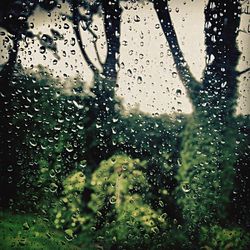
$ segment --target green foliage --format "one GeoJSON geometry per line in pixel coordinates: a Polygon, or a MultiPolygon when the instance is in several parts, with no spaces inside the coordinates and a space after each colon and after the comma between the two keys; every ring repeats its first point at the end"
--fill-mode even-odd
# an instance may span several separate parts
{"type": "Polygon", "coordinates": [[[201,226],[201,224],[216,223],[226,218],[226,210],[233,187],[234,166],[235,158],[235,141],[236,135],[234,127],[234,122],[231,118],[230,122],[221,122],[216,116],[212,119],[205,113],[196,114],[189,120],[183,134],[183,139],[181,155],[181,165],[178,172],[177,178],[179,185],[177,188],[177,203],[181,206],[184,218],[192,228],[201,226]]]}
{"type": "Polygon", "coordinates": [[[149,189],[149,185],[145,176],[146,162],[143,162],[137,159],[133,159],[125,155],[114,155],[109,159],[101,162],[99,167],[93,174],[91,182],[91,186],[93,191],[89,205],[96,217],[95,229],[98,235],[104,238],[103,244],[107,246],[116,245],[121,245],[134,246],[138,245],[138,241],[140,238],[140,244],[145,246],[149,244],[150,240],[162,230],[166,230],[169,226],[168,223],[167,214],[161,214],[161,212],[153,209],[148,203],[147,205],[146,195],[149,189]]]}
{"type": "Polygon", "coordinates": [[[65,250],[63,249],[75,250],[79,249],[78,247],[68,243],[65,237],[65,234],[55,230],[52,225],[51,225],[46,221],[42,217],[33,215],[23,215],[0,212],[0,249],[23,249],[27,250],[40,249],[46,249],[50,250],[55,249],[65,250]]]}
{"type": "Polygon", "coordinates": [[[11,176],[20,176],[14,180],[19,187],[19,194],[26,201],[21,205],[35,209],[34,201],[43,200],[42,206],[46,209],[53,198],[60,192],[65,175],[69,174],[74,169],[81,169],[85,151],[85,137],[84,124],[86,119],[84,106],[85,96],[80,94],[68,96],[59,87],[56,80],[50,77],[49,73],[40,67],[37,73],[29,74],[21,70],[13,76],[13,98],[11,102],[14,115],[12,121],[13,133],[17,134],[14,148],[13,153],[17,159],[17,166],[12,166],[15,171],[19,171],[11,176]],[[32,195],[34,199],[28,199],[32,195]],[[18,134],[20,132],[25,134],[18,134]],[[29,186],[28,190],[25,188],[29,186]]]}
{"type": "Polygon", "coordinates": [[[81,172],[74,172],[67,177],[63,182],[63,189],[62,194],[59,200],[56,205],[53,209],[52,213],[55,218],[54,223],[57,229],[64,229],[66,233],[67,233],[69,237],[73,237],[73,233],[79,229],[83,224],[86,224],[86,219],[84,215],[83,217],[82,210],[82,206],[81,193],[83,192],[85,185],[85,175],[81,172]]]}
{"type": "Polygon", "coordinates": [[[223,228],[217,225],[208,228],[206,227],[202,227],[200,233],[200,246],[204,248],[205,249],[219,249],[217,250],[231,249],[244,250],[248,248],[250,244],[250,234],[244,231],[243,229],[239,228],[223,228]]]}
{"type": "Polygon", "coordinates": [[[160,155],[165,152],[173,154],[177,152],[178,139],[178,135],[183,126],[184,121],[183,117],[177,117],[174,119],[168,116],[164,115],[152,117],[152,116],[142,113],[136,110],[135,110],[129,114],[121,116],[116,122],[117,124],[115,137],[114,135],[115,142],[122,150],[137,157],[149,158],[156,155],[160,155]]]}
{"type": "MultiPolygon", "coordinates": [[[[57,80],[53,78],[42,67],[36,73],[16,72],[13,78],[11,105],[13,116],[11,120],[13,165],[8,168],[8,174],[13,178],[11,183],[15,186],[18,198],[10,201],[10,209],[35,211],[52,221],[56,229],[62,231],[68,240],[72,240],[84,249],[94,249],[99,246],[108,249],[193,249],[198,247],[206,247],[222,249],[229,244],[242,250],[247,239],[241,228],[224,229],[219,226],[221,222],[241,222],[245,227],[248,223],[247,203],[239,203],[236,197],[246,196],[249,189],[248,176],[244,171],[249,157],[246,135],[249,128],[249,121],[244,118],[221,120],[216,116],[212,117],[206,111],[187,117],[150,116],[135,110],[128,114],[123,113],[122,107],[116,99],[111,99],[108,92],[102,95],[102,89],[93,89],[94,93],[85,93],[81,81],[76,78],[72,84],[72,91],[66,93],[59,85],[57,80]],[[195,242],[190,235],[190,228],[186,225],[201,232],[199,241],[195,242]],[[236,184],[233,188],[234,163],[238,157],[236,168],[236,184]],[[216,239],[211,243],[208,238],[216,239]],[[182,215],[176,205],[180,206],[182,215]],[[243,170],[245,178],[241,176],[243,170]],[[236,238],[243,238],[242,242],[236,238]]],[[[99,86],[108,87],[110,82],[97,77],[94,81],[102,81],[99,86]]],[[[0,180],[5,180],[7,175],[3,175],[0,180]]]]}
{"type": "Polygon", "coordinates": [[[249,206],[250,202],[250,173],[249,168],[250,156],[249,152],[250,144],[250,139],[249,135],[250,131],[250,116],[236,116],[237,126],[236,151],[237,160],[235,166],[235,173],[234,188],[230,199],[231,203],[230,210],[229,209],[230,215],[230,219],[239,225],[245,227],[249,226],[250,220],[249,206]]]}
{"type": "MultiPolygon", "coordinates": [[[[135,158],[138,158],[142,160],[148,160],[146,172],[150,190],[148,194],[152,203],[156,203],[158,205],[161,199],[166,200],[165,195],[160,195],[166,192],[168,193],[172,193],[176,185],[175,175],[179,165],[180,131],[182,131],[186,121],[186,117],[178,116],[170,118],[168,115],[161,115],[151,116],[138,111],[139,110],[134,110],[129,114],[120,115],[122,116],[117,120],[115,129],[116,133],[113,138],[120,151],[125,152],[135,158]]],[[[170,199],[169,198],[166,202],[169,208],[170,199]]],[[[176,206],[173,203],[172,206],[176,206]]]]}
{"type": "Polygon", "coordinates": [[[105,201],[108,200],[111,204],[115,204],[118,208],[128,196],[134,193],[139,193],[143,191],[147,191],[148,185],[144,174],[142,170],[145,169],[145,162],[141,162],[137,159],[132,159],[125,155],[112,156],[112,157],[106,161],[102,161],[98,169],[93,173],[91,183],[92,188],[94,192],[90,206],[95,212],[105,206],[105,201]]]}

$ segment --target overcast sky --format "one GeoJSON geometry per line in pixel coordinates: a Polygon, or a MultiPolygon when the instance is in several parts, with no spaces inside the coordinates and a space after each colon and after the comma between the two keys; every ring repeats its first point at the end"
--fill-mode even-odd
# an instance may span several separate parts
{"type": "MultiPolygon", "coordinates": [[[[123,98],[124,104],[128,109],[138,105],[142,111],[150,113],[171,113],[177,111],[187,113],[192,112],[192,108],[187,96],[184,88],[177,74],[173,65],[173,60],[163,33],[161,29],[155,12],[151,4],[123,3],[124,10],[122,16],[121,35],[120,66],[117,95],[123,98]]],[[[67,20],[64,22],[60,12],[65,12],[67,7],[52,12],[50,16],[45,12],[38,9],[35,14],[29,19],[34,33],[49,33],[50,28],[58,29],[62,33],[68,42],[62,41],[58,41],[58,47],[60,60],[57,60],[50,51],[42,55],[39,49],[40,45],[37,41],[31,46],[24,48],[19,53],[20,59],[25,67],[29,68],[33,65],[41,64],[54,70],[54,75],[64,76],[63,74],[73,76],[79,72],[84,81],[91,82],[92,75],[82,57],[77,43],[74,42],[74,34],[71,25],[67,26],[67,20]]],[[[204,27],[204,9],[206,1],[201,0],[197,1],[187,0],[181,1],[170,1],[171,15],[182,50],[192,72],[197,79],[200,79],[205,66],[204,27]]],[[[250,91],[249,84],[249,73],[240,76],[240,95],[237,113],[250,113],[249,104],[250,91]]],[[[242,53],[239,64],[238,69],[242,70],[249,67],[250,52],[249,41],[249,33],[240,32],[239,39],[239,47],[242,53]]],[[[106,49],[105,44],[105,38],[102,21],[100,17],[95,17],[93,25],[93,28],[100,37],[98,40],[98,49],[103,59],[105,58],[106,49]]],[[[87,51],[92,60],[96,62],[91,35],[84,31],[82,35],[87,51]]],[[[242,15],[241,28],[247,30],[250,20],[248,15],[242,15]]]]}

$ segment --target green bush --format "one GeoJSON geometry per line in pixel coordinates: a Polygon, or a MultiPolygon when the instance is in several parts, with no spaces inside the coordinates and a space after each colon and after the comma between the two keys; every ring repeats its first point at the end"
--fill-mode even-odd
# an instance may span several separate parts
{"type": "Polygon", "coordinates": [[[209,228],[207,227],[202,227],[200,233],[200,246],[204,248],[205,249],[211,249],[226,250],[224,249],[230,250],[228,249],[247,250],[250,245],[250,234],[240,228],[223,228],[220,226],[216,225],[209,228]]]}
{"type": "MultiPolygon", "coordinates": [[[[27,210],[48,209],[62,191],[62,184],[66,176],[74,170],[81,170],[81,161],[83,160],[86,149],[84,125],[86,121],[86,112],[85,107],[86,95],[79,93],[68,95],[58,84],[59,80],[52,78],[50,74],[41,67],[39,67],[37,72],[27,72],[20,68],[14,75],[12,80],[13,84],[13,93],[11,103],[12,111],[14,115],[12,119],[13,138],[15,138],[13,145],[12,157],[15,157],[15,165],[10,166],[13,171],[8,173],[13,180],[12,184],[15,188],[19,196],[18,202],[15,202],[15,206],[27,210]]],[[[6,179],[8,177],[4,176],[0,178],[6,179]]]]}
{"type": "Polygon", "coordinates": [[[139,238],[142,245],[147,245],[152,237],[168,227],[168,221],[167,214],[161,214],[161,211],[154,210],[147,202],[146,195],[149,190],[149,185],[145,175],[146,163],[137,159],[133,159],[125,155],[114,155],[109,159],[101,162],[99,167],[93,174],[91,182],[91,186],[93,191],[89,205],[89,206],[95,214],[96,221],[95,228],[97,235],[101,236],[105,239],[104,244],[109,245],[115,244],[135,246],[138,242],[139,238]]]}
{"type": "Polygon", "coordinates": [[[69,175],[63,182],[63,189],[62,194],[58,201],[56,206],[52,209],[52,213],[55,218],[54,221],[56,228],[65,230],[69,237],[73,237],[74,232],[76,232],[84,224],[86,224],[86,218],[83,214],[82,209],[82,204],[81,195],[84,189],[85,185],[85,177],[83,172],[77,171],[79,172],[74,172],[69,175]]]}
{"type": "Polygon", "coordinates": [[[19,249],[30,250],[38,249],[55,250],[71,250],[75,250],[80,249],[74,245],[69,243],[67,239],[67,235],[56,230],[53,227],[45,218],[35,215],[27,215],[15,214],[0,212],[0,249],[6,250],[10,249],[21,250],[19,249]]]}

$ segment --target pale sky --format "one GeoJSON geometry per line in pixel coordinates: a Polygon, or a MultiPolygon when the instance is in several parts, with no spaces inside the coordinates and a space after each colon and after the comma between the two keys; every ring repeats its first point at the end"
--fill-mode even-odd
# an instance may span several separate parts
{"type": "MultiPolygon", "coordinates": [[[[170,114],[177,111],[187,113],[192,112],[192,107],[188,99],[184,88],[173,65],[173,60],[164,35],[159,24],[159,22],[152,4],[134,3],[123,3],[124,10],[122,16],[121,32],[120,67],[118,83],[117,95],[123,98],[124,105],[128,109],[139,105],[140,110],[149,113],[166,113],[170,114]]],[[[30,23],[35,27],[31,30],[35,33],[41,32],[44,33],[49,33],[50,28],[58,29],[64,35],[65,39],[61,41],[57,41],[60,59],[57,61],[50,51],[42,54],[39,49],[40,45],[37,40],[33,45],[25,48],[23,44],[19,53],[20,59],[27,68],[41,64],[54,70],[54,75],[62,76],[65,74],[69,76],[75,76],[78,72],[85,82],[91,82],[92,75],[82,57],[77,43],[73,42],[75,37],[70,23],[62,20],[63,18],[60,12],[65,12],[62,8],[57,11],[53,11],[50,16],[45,12],[37,10],[34,16],[30,18],[30,23]],[[64,40],[68,40],[67,44],[64,40]]],[[[204,9],[206,2],[202,0],[198,1],[187,0],[185,1],[170,1],[171,15],[181,48],[193,74],[199,80],[205,67],[204,26],[204,9]]],[[[249,73],[240,76],[239,98],[238,113],[250,113],[249,104],[250,91],[249,84],[249,73]]],[[[240,32],[238,37],[240,50],[242,53],[239,64],[238,69],[243,70],[249,67],[250,54],[249,37],[249,33],[240,32]]],[[[93,28],[100,37],[97,44],[102,58],[105,58],[106,51],[104,31],[102,21],[100,17],[95,17],[93,25],[93,28]]],[[[87,32],[82,32],[82,36],[87,52],[94,62],[95,56],[93,45],[91,42],[92,36],[87,32]]],[[[241,28],[247,30],[250,22],[249,15],[242,15],[241,28]]]]}

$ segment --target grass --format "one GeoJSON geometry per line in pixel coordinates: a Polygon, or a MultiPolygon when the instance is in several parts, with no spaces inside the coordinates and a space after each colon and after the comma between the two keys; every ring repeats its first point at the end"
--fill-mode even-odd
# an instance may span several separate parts
{"type": "Polygon", "coordinates": [[[33,215],[19,214],[15,214],[8,212],[0,212],[0,250],[18,249],[33,250],[37,249],[52,250],[65,250],[79,250],[80,248],[72,244],[65,236],[65,234],[56,230],[50,225],[49,221],[47,221],[40,216],[33,215]]]}

